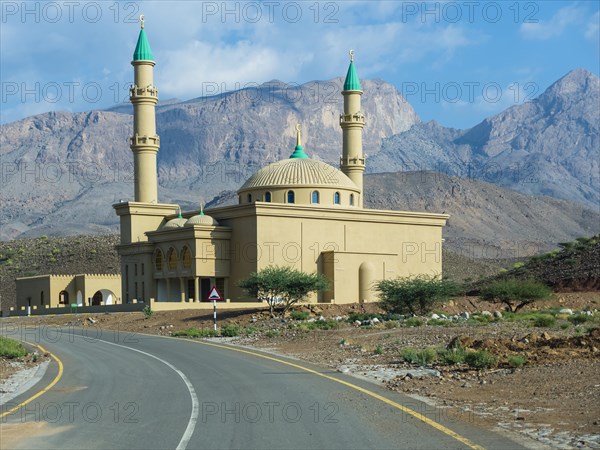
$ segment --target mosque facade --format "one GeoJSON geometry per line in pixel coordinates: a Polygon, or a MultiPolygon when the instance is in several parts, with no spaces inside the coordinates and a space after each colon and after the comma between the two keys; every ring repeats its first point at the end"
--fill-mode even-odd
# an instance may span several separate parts
{"type": "Polygon", "coordinates": [[[160,143],[156,130],[155,110],[159,93],[153,79],[154,59],[143,25],[133,54],[134,82],[130,90],[130,99],[133,106],[133,132],[130,142],[134,164],[134,200],[112,205],[120,219],[120,244],[116,247],[121,257],[122,302],[128,303],[135,301],[176,302],[182,303],[206,301],[213,285],[231,302],[251,301],[246,292],[237,286],[240,280],[269,266],[289,266],[307,273],[322,273],[330,282],[330,290],[310,296],[308,302],[347,303],[376,301],[377,297],[372,285],[378,280],[423,274],[441,274],[442,230],[448,218],[445,214],[367,209],[363,207],[363,177],[366,162],[362,147],[362,132],[366,122],[361,110],[362,89],[352,55],[342,92],[344,108],[340,115],[342,145],[339,169],[310,157],[302,147],[300,126],[297,126],[296,145],[289,158],[265,166],[250,177],[238,190],[238,205],[182,212],[178,205],[158,203],[157,160],[160,143]]]}

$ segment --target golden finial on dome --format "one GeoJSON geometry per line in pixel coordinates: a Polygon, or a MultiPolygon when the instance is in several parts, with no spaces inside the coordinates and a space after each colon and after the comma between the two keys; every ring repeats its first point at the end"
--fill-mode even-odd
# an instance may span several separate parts
{"type": "Polygon", "coordinates": [[[141,25],[141,29],[144,29],[144,16],[142,13],[139,17],[139,18],[141,25]]]}
{"type": "Polygon", "coordinates": [[[297,137],[297,146],[301,146],[301,126],[299,123],[296,125],[297,137]]]}

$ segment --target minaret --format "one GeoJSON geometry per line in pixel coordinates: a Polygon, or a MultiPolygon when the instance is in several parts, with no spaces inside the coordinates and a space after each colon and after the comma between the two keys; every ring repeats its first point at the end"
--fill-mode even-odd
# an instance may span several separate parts
{"type": "Polygon", "coordinates": [[[134,83],[130,90],[130,100],[133,105],[133,135],[130,139],[130,147],[134,155],[134,171],[135,201],[145,203],[157,203],[157,154],[160,144],[159,137],[156,132],[155,108],[158,101],[158,91],[153,82],[153,68],[155,64],[151,50],[145,33],[143,16],[140,16],[141,28],[131,64],[134,68],[134,83]]]}
{"type": "Polygon", "coordinates": [[[344,97],[344,113],[340,115],[340,123],[343,133],[343,151],[340,163],[340,169],[345,174],[353,181],[360,190],[361,193],[359,197],[357,206],[362,207],[363,203],[363,174],[365,170],[365,160],[362,149],[362,132],[365,122],[364,116],[361,112],[361,96],[363,93],[357,73],[353,62],[354,56],[353,50],[350,50],[350,64],[343,88],[342,94],[344,97]]]}

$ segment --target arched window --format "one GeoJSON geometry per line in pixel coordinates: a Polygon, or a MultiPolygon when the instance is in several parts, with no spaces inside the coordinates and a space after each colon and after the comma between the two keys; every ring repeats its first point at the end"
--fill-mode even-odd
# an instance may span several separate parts
{"type": "Polygon", "coordinates": [[[317,191],[313,191],[311,195],[311,203],[316,204],[320,203],[319,202],[319,192],[317,191]]]}
{"type": "Polygon", "coordinates": [[[339,192],[335,192],[334,195],[334,204],[339,205],[340,203],[340,194],[339,192]]]}
{"type": "Polygon", "coordinates": [[[174,248],[170,248],[167,254],[167,259],[168,269],[171,270],[176,270],[177,268],[177,254],[175,249],[174,248]]]}
{"type": "Polygon", "coordinates": [[[183,266],[185,269],[189,269],[191,267],[192,263],[192,255],[190,250],[187,246],[183,248],[182,255],[182,262],[183,266]]]}
{"type": "Polygon", "coordinates": [[[162,251],[159,249],[157,249],[155,255],[155,270],[158,271],[162,271],[163,269],[163,265],[164,257],[162,251]]]}
{"type": "Polygon", "coordinates": [[[271,192],[266,192],[265,195],[265,200],[263,201],[267,202],[271,202],[271,192]]]}
{"type": "Polygon", "coordinates": [[[294,191],[288,191],[287,194],[287,203],[294,204],[295,202],[295,195],[294,191]]]}
{"type": "Polygon", "coordinates": [[[252,196],[253,195],[249,194],[247,196],[248,203],[252,203],[252,196]]]}
{"type": "Polygon", "coordinates": [[[349,202],[350,206],[354,206],[354,194],[350,194],[350,198],[349,202]]]}

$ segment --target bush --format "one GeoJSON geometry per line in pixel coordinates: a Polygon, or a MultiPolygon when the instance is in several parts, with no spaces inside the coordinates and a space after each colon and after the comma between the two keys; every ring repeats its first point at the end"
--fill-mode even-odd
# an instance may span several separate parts
{"type": "Polygon", "coordinates": [[[376,355],[380,355],[384,353],[383,347],[381,345],[377,345],[374,352],[376,355]]]}
{"type": "Polygon", "coordinates": [[[450,321],[441,319],[430,319],[427,321],[427,325],[434,326],[448,326],[450,323],[450,321]]]}
{"type": "Polygon", "coordinates": [[[542,283],[534,280],[523,280],[510,279],[506,280],[501,280],[493,282],[482,289],[480,294],[482,299],[498,303],[505,303],[510,309],[510,311],[515,312],[527,305],[539,300],[545,299],[549,297],[551,293],[551,289],[542,283]]]}
{"type": "Polygon", "coordinates": [[[568,320],[575,325],[579,325],[584,323],[592,319],[592,317],[585,314],[576,314],[578,315],[573,315],[568,317],[568,320]]]}
{"type": "Polygon", "coordinates": [[[192,327],[185,330],[178,331],[173,333],[172,336],[179,337],[204,338],[215,336],[215,331],[211,328],[196,328],[192,327]]]}
{"type": "Polygon", "coordinates": [[[408,327],[418,327],[423,325],[424,323],[424,321],[423,320],[418,318],[419,317],[412,317],[404,321],[404,325],[408,327]]]}
{"type": "Polygon", "coordinates": [[[486,350],[475,351],[466,353],[465,358],[465,362],[470,366],[474,368],[480,369],[484,369],[494,367],[497,363],[496,357],[486,350]]]}
{"type": "Polygon", "coordinates": [[[278,330],[268,330],[265,334],[266,337],[271,338],[279,336],[279,334],[280,334],[278,330]]]}
{"type": "Polygon", "coordinates": [[[146,305],[143,309],[142,312],[143,312],[146,319],[147,319],[151,318],[154,313],[155,312],[151,309],[150,305],[146,305]]]}
{"type": "Polygon", "coordinates": [[[293,310],[295,311],[291,311],[290,316],[292,319],[297,320],[305,320],[309,318],[310,314],[309,312],[305,311],[299,311],[293,310]]]}
{"type": "Polygon", "coordinates": [[[539,327],[550,327],[556,324],[556,318],[553,316],[549,314],[539,314],[534,320],[534,326],[539,327]]]}
{"type": "Polygon", "coordinates": [[[418,364],[424,366],[433,362],[437,359],[437,353],[435,349],[431,348],[426,348],[421,350],[417,350],[413,348],[407,347],[402,350],[401,355],[403,359],[407,362],[414,364],[418,364]]]}
{"type": "Polygon", "coordinates": [[[464,348],[460,347],[448,349],[441,351],[439,355],[444,363],[449,364],[456,364],[463,363],[465,360],[466,352],[464,348]]]}
{"type": "Polygon", "coordinates": [[[458,285],[454,282],[436,277],[424,275],[420,275],[413,277],[402,277],[394,279],[377,281],[375,285],[376,289],[379,293],[380,301],[383,307],[388,311],[394,313],[426,314],[437,304],[445,300],[454,295],[458,292],[458,285]]]}
{"type": "Polygon", "coordinates": [[[527,362],[526,358],[520,355],[513,355],[508,358],[508,363],[513,367],[517,368],[522,366],[527,362]]]}
{"type": "Polygon", "coordinates": [[[22,357],[28,353],[26,349],[20,342],[4,337],[0,336],[0,356],[5,357],[10,359],[22,357]]]}
{"type": "Polygon", "coordinates": [[[221,328],[221,336],[228,337],[235,337],[240,335],[241,331],[240,327],[238,325],[234,324],[227,324],[221,328]]]}
{"type": "Polygon", "coordinates": [[[314,324],[316,328],[324,330],[336,329],[339,327],[339,323],[337,321],[333,320],[327,320],[323,321],[319,320],[312,323],[313,324],[314,324]]]}
{"type": "Polygon", "coordinates": [[[351,313],[350,315],[349,313],[348,321],[352,323],[358,320],[362,322],[362,321],[369,320],[375,318],[382,320],[382,316],[380,314],[368,313],[351,313]]]}

